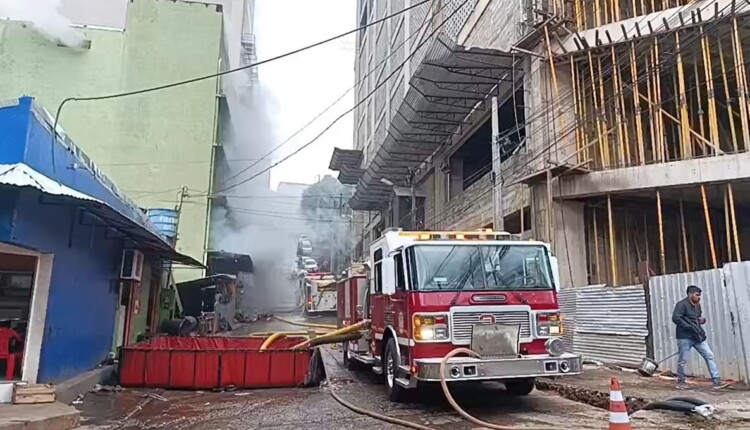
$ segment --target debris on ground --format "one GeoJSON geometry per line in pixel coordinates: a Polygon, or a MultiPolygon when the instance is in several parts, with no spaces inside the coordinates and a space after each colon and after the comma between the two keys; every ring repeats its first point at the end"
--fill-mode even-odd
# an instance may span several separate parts
{"type": "Polygon", "coordinates": [[[119,392],[123,390],[123,388],[119,385],[112,386],[110,385],[96,384],[91,390],[92,393],[105,392],[119,392]]]}

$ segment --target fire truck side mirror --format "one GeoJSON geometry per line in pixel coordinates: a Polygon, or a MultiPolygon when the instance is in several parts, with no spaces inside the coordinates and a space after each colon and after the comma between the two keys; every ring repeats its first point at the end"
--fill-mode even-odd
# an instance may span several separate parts
{"type": "Polygon", "coordinates": [[[561,288],[560,279],[559,266],[559,262],[557,256],[550,256],[550,263],[555,290],[559,292],[561,288]]]}

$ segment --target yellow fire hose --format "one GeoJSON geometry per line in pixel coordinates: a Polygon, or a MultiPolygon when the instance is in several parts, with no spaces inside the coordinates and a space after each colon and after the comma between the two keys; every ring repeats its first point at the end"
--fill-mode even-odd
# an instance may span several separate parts
{"type": "Polygon", "coordinates": [[[318,336],[329,333],[326,331],[289,331],[287,332],[255,332],[248,335],[248,337],[253,338],[267,338],[272,335],[276,333],[284,333],[288,337],[308,337],[311,332],[318,336]]]}
{"type": "MultiPolygon", "coordinates": [[[[318,341],[328,338],[340,335],[351,333],[359,330],[369,324],[370,320],[363,320],[353,325],[342,328],[328,333],[316,338],[318,341]]],[[[305,341],[292,347],[292,349],[301,349],[309,346],[311,341],[309,339],[305,341]]]]}
{"type": "Polygon", "coordinates": [[[293,325],[304,327],[318,328],[325,329],[329,329],[334,330],[338,328],[336,325],[322,324],[316,324],[300,322],[297,322],[276,316],[274,318],[282,322],[293,325]]]}

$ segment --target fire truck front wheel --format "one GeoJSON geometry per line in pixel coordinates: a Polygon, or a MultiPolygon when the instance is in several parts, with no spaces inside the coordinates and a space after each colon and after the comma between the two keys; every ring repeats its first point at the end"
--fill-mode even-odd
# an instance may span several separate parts
{"type": "Polygon", "coordinates": [[[350,371],[354,371],[361,370],[361,366],[359,361],[350,357],[348,345],[348,341],[343,344],[343,363],[346,368],[350,371]]]}
{"type": "Polygon", "coordinates": [[[398,352],[395,339],[390,338],[386,345],[383,361],[383,370],[389,399],[393,402],[398,402],[403,398],[405,389],[395,381],[398,376],[399,361],[398,352]]]}
{"type": "Polygon", "coordinates": [[[514,379],[503,381],[506,388],[507,393],[512,396],[525,396],[529,394],[533,391],[535,384],[535,378],[523,378],[521,379],[514,379]]]}

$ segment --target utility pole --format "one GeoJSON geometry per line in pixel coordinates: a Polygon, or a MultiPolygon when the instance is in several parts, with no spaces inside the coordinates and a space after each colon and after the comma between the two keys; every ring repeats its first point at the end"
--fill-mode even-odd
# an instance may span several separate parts
{"type": "Polygon", "coordinates": [[[493,229],[496,231],[505,231],[504,222],[503,191],[503,180],[501,172],[501,161],[499,128],[498,105],[497,97],[492,97],[491,114],[492,138],[492,175],[491,175],[493,191],[493,229]]]}
{"type": "Polygon", "coordinates": [[[411,229],[416,231],[417,227],[416,205],[415,184],[415,174],[414,170],[410,168],[409,171],[409,178],[411,201],[411,229]]]}

